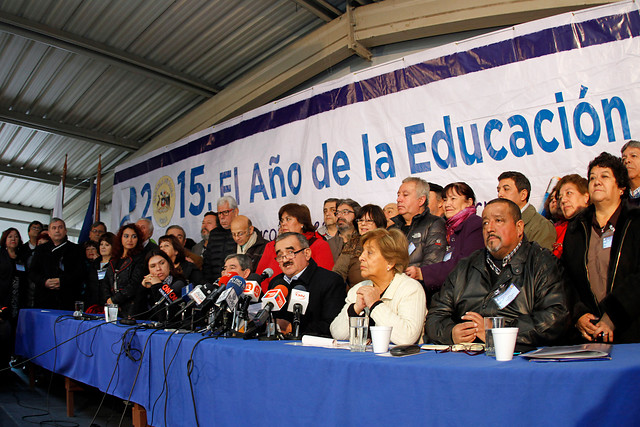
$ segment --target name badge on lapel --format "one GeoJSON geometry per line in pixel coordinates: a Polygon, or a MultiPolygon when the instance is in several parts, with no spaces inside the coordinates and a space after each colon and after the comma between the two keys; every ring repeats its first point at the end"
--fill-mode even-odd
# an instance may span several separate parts
{"type": "Polygon", "coordinates": [[[493,298],[494,301],[499,308],[501,310],[510,304],[517,296],[521,291],[512,283],[504,292],[497,296],[493,298]]]}

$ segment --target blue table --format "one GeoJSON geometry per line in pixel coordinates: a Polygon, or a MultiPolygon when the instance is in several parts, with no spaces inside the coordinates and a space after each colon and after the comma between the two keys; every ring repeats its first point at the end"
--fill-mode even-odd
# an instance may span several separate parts
{"type": "MultiPolygon", "coordinates": [[[[419,355],[402,358],[385,358],[366,353],[288,345],[284,342],[245,341],[237,339],[208,339],[199,343],[193,352],[192,382],[200,426],[255,425],[281,426],[286,425],[447,425],[636,425],[640,422],[640,344],[615,345],[611,361],[536,363],[517,358],[510,362],[498,362],[484,355],[470,356],[463,353],[444,353],[424,352],[419,355]]],[[[203,337],[199,334],[172,334],[164,331],[138,330],[133,336],[130,327],[95,321],[72,320],[69,312],[22,310],[19,319],[16,352],[26,357],[34,356],[82,332],[87,332],[34,360],[39,365],[124,399],[128,398],[146,408],[149,424],[176,426],[196,425],[187,371],[188,361],[196,343],[203,337]],[[143,354],[140,363],[120,354],[123,340],[135,357],[143,354]]]]}

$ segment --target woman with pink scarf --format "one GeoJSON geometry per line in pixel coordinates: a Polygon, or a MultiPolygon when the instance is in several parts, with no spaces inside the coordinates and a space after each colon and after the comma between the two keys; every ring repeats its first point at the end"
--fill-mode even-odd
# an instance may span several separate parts
{"type": "Polygon", "coordinates": [[[442,262],[420,267],[409,267],[405,273],[411,277],[422,282],[428,299],[440,289],[448,275],[460,260],[470,255],[475,251],[484,247],[482,232],[482,220],[476,213],[475,194],[469,185],[463,182],[455,182],[446,186],[443,191],[443,197],[446,222],[447,251],[442,262]]]}

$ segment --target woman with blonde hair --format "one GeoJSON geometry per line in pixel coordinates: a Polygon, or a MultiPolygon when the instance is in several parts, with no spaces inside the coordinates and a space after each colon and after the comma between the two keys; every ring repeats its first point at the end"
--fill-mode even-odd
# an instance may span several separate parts
{"type": "Polygon", "coordinates": [[[407,276],[404,272],[409,262],[408,241],[402,232],[396,229],[388,230],[380,228],[367,232],[362,238],[363,251],[360,257],[360,265],[362,276],[366,279],[349,290],[345,305],[340,313],[332,323],[330,329],[334,339],[349,339],[349,317],[364,316],[368,310],[370,318],[369,326],[392,326],[391,341],[397,345],[417,343],[421,337],[426,316],[426,299],[424,291],[419,282],[407,276]]]}

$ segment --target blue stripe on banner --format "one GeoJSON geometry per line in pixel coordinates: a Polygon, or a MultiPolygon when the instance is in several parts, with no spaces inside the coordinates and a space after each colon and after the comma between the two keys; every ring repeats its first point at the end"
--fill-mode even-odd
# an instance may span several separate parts
{"type": "Polygon", "coordinates": [[[202,137],[118,172],[114,175],[114,184],[118,184],[160,168],[209,151],[246,137],[349,105],[374,99],[386,95],[426,85],[430,83],[561,52],[637,37],[640,33],[640,12],[634,11],[629,13],[609,16],[547,29],[465,51],[433,59],[361,81],[352,83],[280,108],[202,137]]]}

